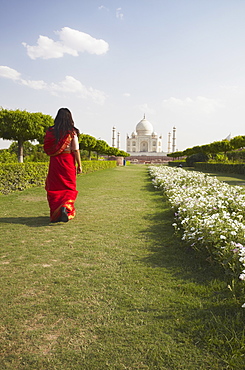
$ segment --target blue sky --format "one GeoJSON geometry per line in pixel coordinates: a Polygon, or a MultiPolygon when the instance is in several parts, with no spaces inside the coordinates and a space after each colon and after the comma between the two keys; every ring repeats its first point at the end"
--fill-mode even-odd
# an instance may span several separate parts
{"type": "MultiPolygon", "coordinates": [[[[163,151],[167,151],[168,133],[176,126],[176,148],[180,150],[222,139],[229,136],[245,135],[245,0],[66,0],[0,0],[1,17],[0,30],[0,106],[7,109],[18,109],[49,114],[54,117],[59,107],[67,107],[72,111],[75,123],[81,132],[103,139],[111,145],[112,127],[121,133],[121,149],[126,149],[126,135],[132,132],[145,113],[155,131],[163,136],[163,151]]],[[[0,140],[0,148],[9,147],[9,142],[0,140]]]]}

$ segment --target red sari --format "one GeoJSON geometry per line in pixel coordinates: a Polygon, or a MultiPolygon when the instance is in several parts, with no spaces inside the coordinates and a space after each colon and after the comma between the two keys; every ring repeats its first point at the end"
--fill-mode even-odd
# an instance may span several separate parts
{"type": "Polygon", "coordinates": [[[64,150],[71,141],[73,136],[69,133],[56,144],[53,130],[52,128],[47,131],[44,141],[44,150],[50,157],[49,171],[46,180],[46,184],[45,188],[47,192],[47,197],[50,209],[50,221],[55,222],[59,221],[61,217],[61,208],[64,207],[66,208],[69,220],[75,217],[75,210],[74,203],[78,193],[76,189],[76,173],[75,158],[73,153],[65,153],[64,150]]]}

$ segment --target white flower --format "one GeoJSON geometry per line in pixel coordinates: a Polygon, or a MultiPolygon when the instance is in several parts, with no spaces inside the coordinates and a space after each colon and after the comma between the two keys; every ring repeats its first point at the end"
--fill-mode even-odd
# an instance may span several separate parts
{"type": "Polygon", "coordinates": [[[245,273],[242,273],[242,275],[241,273],[239,277],[241,280],[245,280],[245,273]]]}
{"type": "MultiPolygon", "coordinates": [[[[219,254],[219,262],[222,264],[227,261],[227,254],[238,260],[241,264],[240,279],[245,282],[245,247],[242,243],[245,238],[245,223],[244,219],[245,199],[245,193],[244,188],[236,186],[231,186],[225,183],[221,182],[215,177],[192,171],[187,171],[183,169],[164,166],[150,166],[149,171],[152,178],[153,185],[162,190],[169,200],[171,208],[173,209],[181,225],[173,224],[174,228],[183,230],[183,235],[182,239],[186,242],[200,249],[208,247],[214,257],[219,254]],[[219,240],[224,242],[226,247],[217,242],[219,240]]],[[[225,264],[227,269],[230,269],[229,264],[225,264]]]]}

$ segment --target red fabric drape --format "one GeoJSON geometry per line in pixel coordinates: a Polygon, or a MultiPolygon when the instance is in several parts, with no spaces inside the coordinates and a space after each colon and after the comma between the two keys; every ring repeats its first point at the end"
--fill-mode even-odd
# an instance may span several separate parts
{"type": "Polygon", "coordinates": [[[62,153],[64,149],[65,149],[72,139],[72,135],[71,134],[67,134],[66,136],[59,140],[59,141],[57,144],[54,134],[54,129],[52,128],[50,128],[46,133],[44,140],[44,151],[45,151],[47,155],[52,156],[58,155],[58,154],[62,153]]]}
{"type": "Polygon", "coordinates": [[[52,131],[48,131],[45,137],[44,146],[45,152],[50,155],[50,161],[48,174],[47,176],[45,188],[47,192],[47,197],[50,209],[50,218],[51,222],[59,221],[61,214],[61,208],[66,207],[69,220],[75,217],[75,210],[74,203],[78,193],[76,189],[76,175],[75,158],[73,153],[64,153],[63,151],[69,143],[71,139],[71,135],[68,135],[56,145],[54,140],[52,137],[52,131]]]}

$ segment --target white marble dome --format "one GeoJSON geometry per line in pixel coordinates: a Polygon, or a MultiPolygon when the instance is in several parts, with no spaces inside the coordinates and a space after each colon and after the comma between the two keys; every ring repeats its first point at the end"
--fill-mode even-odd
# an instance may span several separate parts
{"type": "Polygon", "coordinates": [[[138,123],[136,127],[136,131],[138,135],[151,135],[153,131],[153,127],[151,123],[145,119],[145,115],[144,118],[138,123]]]}
{"type": "Polygon", "coordinates": [[[136,130],[132,133],[131,137],[127,136],[127,152],[137,156],[137,152],[139,155],[149,155],[149,153],[158,153],[162,152],[162,137],[157,134],[153,129],[152,124],[146,119],[144,114],[143,118],[136,126],[136,130]]]}

